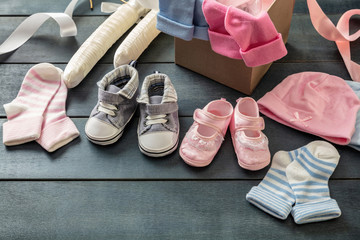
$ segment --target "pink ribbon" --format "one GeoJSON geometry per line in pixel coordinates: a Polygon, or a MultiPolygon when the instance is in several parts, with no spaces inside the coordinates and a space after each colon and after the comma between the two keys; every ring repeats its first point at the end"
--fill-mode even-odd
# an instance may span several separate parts
{"type": "Polygon", "coordinates": [[[349,31],[349,22],[351,17],[355,15],[360,15],[360,9],[356,9],[350,10],[344,13],[339,20],[336,27],[335,26],[322,10],[316,0],[307,0],[310,16],[312,23],[314,27],[320,35],[328,40],[335,42],[342,57],[348,71],[351,77],[354,81],[360,82],[360,65],[355,62],[351,60],[350,41],[356,41],[360,36],[360,30],[351,35],[349,31]]]}
{"type": "Polygon", "coordinates": [[[308,116],[302,119],[300,117],[299,112],[295,112],[294,114],[295,118],[289,120],[292,122],[301,122],[305,127],[309,127],[308,126],[305,122],[310,120],[313,118],[310,116],[308,116]]]}

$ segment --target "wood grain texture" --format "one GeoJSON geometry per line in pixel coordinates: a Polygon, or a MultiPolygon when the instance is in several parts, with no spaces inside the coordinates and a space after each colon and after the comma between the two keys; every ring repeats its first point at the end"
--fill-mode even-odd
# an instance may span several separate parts
{"type": "MultiPolygon", "coordinates": [[[[351,9],[358,8],[360,8],[360,2],[357,0],[342,0],[340,5],[338,0],[317,0],[318,3],[323,10],[326,14],[334,14],[343,13],[351,9]]],[[[296,0],[294,11],[295,14],[308,14],[307,0],[296,0]]]]}
{"type": "MultiPolygon", "coordinates": [[[[78,30],[77,36],[61,38],[59,32],[59,28],[55,21],[50,20],[43,24],[30,40],[13,52],[0,56],[0,63],[33,63],[44,62],[67,63],[85,40],[106,20],[107,16],[99,16],[95,17],[74,17],[78,30]]],[[[165,34],[161,33],[141,56],[138,60],[140,62],[174,62],[174,53],[173,38],[165,34]]],[[[6,40],[9,36],[25,18],[23,17],[0,17],[0,43],[6,40]]],[[[115,52],[118,47],[132,29],[131,28],[111,47],[99,62],[112,64],[115,52]]]]}
{"type": "MultiPolygon", "coordinates": [[[[70,0],[59,1],[37,0],[36,3],[30,3],[26,0],[2,0],[0,6],[0,15],[6,16],[7,15],[22,15],[26,16],[34,13],[41,12],[60,12],[64,11],[66,7],[70,0]]],[[[338,0],[316,0],[326,14],[341,13],[351,9],[360,7],[360,3],[356,0],[342,0],[340,5],[338,0]]],[[[107,15],[106,13],[102,13],[100,9],[101,4],[102,0],[93,0],[94,9],[95,10],[91,11],[89,5],[89,1],[85,0],[79,0],[74,12],[74,16],[103,15],[107,15]]],[[[296,0],[295,4],[294,13],[297,14],[307,14],[308,10],[306,0],[296,0]]],[[[107,0],[107,2],[113,2],[118,3],[121,1],[115,0],[107,0]]]]}
{"type": "MultiPolygon", "coordinates": [[[[184,163],[177,150],[171,155],[160,158],[151,158],[144,155],[139,151],[136,131],[138,119],[133,119],[125,130],[120,140],[114,144],[107,146],[96,145],[87,140],[84,131],[86,118],[73,119],[81,134],[79,138],[53,153],[48,153],[35,142],[11,147],[0,146],[1,159],[0,172],[0,179],[6,180],[11,179],[126,179],[134,180],[139,179],[250,179],[260,180],[264,177],[269,167],[255,172],[245,170],[239,167],[230,136],[228,132],[222,146],[211,164],[204,168],[197,168],[191,167],[184,163]]],[[[293,150],[320,138],[294,130],[265,118],[266,128],[264,132],[269,138],[272,157],[278,150],[293,150]]],[[[336,146],[342,156],[340,162],[331,179],[360,178],[360,170],[359,152],[347,147],[336,146]]],[[[194,120],[190,117],[181,117],[180,122],[180,142],[194,120]]],[[[1,125],[5,120],[0,120],[1,125]]]]}
{"type": "MultiPolygon", "coordinates": [[[[54,21],[46,22],[30,40],[17,50],[12,53],[0,56],[0,63],[35,63],[42,62],[67,63],[80,46],[87,38],[106,18],[105,16],[100,16],[96,17],[75,17],[79,32],[76,37],[64,38],[59,37],[58,27],[54,21]]],[[[288,42],[286,46],[289,53],[277,62],[317,62],[342,61],[340,55],[334,42],[326,40],[318,34],[312,25],[308,15],[294,15],[292,21],[288,42]]],[[[172,36],[161,33],[151,44],[145,51],[138,60],[141,63],[174,63],[174,41],[172,36]]],[[[21,17],[0,17],[0,42],[3,42],[20,23],[25,18],[21,17]]],[[[105,63],[112,64],[114,55],[117,48],[131,30],[126,33],[116,42],[98,63],[105,63]]],[[[351,21],[350,28],[352,32],[360,28],[360,20],[356,18],[351,21]]],[[[351,42],[351,51],[355,53],[360,51],[360,41],[351,42]]],[[[336,24],[341,14],[328,15],[336,24]]],[[[352,59],[355,61],[360,61],[360,56],[357,54],[353,54],[352,59]]]]}
{"type": "Polygon", "coordinates": [[[296,225],[292,219],[291,215],[284,221],[273,218],[250,204],[245,199],[245,195],[258,181],[213,181],[127,182],[103,182],[3,182],[0,186],[2,197],[0,208],[2,215],[6,217],[0,227],[1,240],[26,239],[132,239],[144,239],[149,240],[156,239],[267,239],[272,240],[285,239],[306,240],[337,239],[357,240],[360,235],[360,209],[358,204],[354,201],[360,194],[357,181],[330,181],[331,196],[336,199],[342,211],[342,217],[330,221],[312,224],[296,225]]]}
{"type": "MultiPolygon", "coordinates": [[[[336,61],[343,61],[335,43],[324,38],[316,31],[311,22],[310,16],[307,14],[298,15],[294,14],[292,19],[288,41],[286,45],[288,52],[286,56],[277,62],[316,62],[323,61],[321,62],[336,61]]],[[[360,51],[360,41],[358,40],[351,43],[351,52],[354,53],[351,60],[359,62],[360,58],[359,54],[354,54],[360,51]]],[[[353,33],[360,28],[360,18],[353,18],[350,22],[350,32],[353,33]]],[[[342,14],[333,14],[328,16],[332,21],[336,25],[342,14]]]]}
{"type": "MultiPolygon", "coordinates": [[[[210,101],[224,97],[235,106],[236,99],[245,95],[208,78],[179,66],[172,64],[153,64],[139,64],[137,68],[139,73],[140,87],[146,75],[152,74],[156,70],[166,74],[170,77],[174,85],[178,95],[179,112],[180,116],[184,116],[191,117],[196,108],[202,108],[210,101]]],[[[274,63],[264,77],[251,96],[257,100],[261,98],[267,92],[271,90],[289,75],[299,72],[306,71],[313,71],[326,72],[346,79],[350,79],[343,62],[317,62],[315,63],[274,63]]],[[[69,116],[76,117],[88,117],[97,100],[97,90],[96,82],[100,80],[104,75],[113,69],[113,64],[97,64],[84,80],[75,88],[69,90],[67,102],[67,112],[69,116]]],[[[0,80],[0,104],[8,103],[15,98],[26,73],[34,64],[0,64],[0,71],[1,75],[0,80]]],[[[5,117],[4,109],[0,107],[0,117],[5,117]]],[[[54,64],[64,70],[65,64],[54,64]]]]}
{"type": "MultiPolygon", "coordinates": [[[[86,139],[84,128],[87,118],[97,99],[96,82],[113,69],[112,61],[116,49],[129,31],[107,53],[79,86],[69,91],[67,102],[68,115],[72,117],[81,134],[79,138],[53,153],[48,153],[34,142],[12,147],[6,147],[0,143],[0,173],[1,211],[0,240],[27,239],[132,239],[267,239],[271,240],[286,239],[340,239],[358,240],[360,235],[359,183],[360,179],[360,153],[346,146],[336,146],[341,156],[340,162],[329,182],[332,197],[336,199],[342,211],[342,216],[335,220],[315,224],[296,225],[290,215],[286,221],[277,220],[248,203],[244,198],[247,192],[261,181],[270,167],[254,172],[243,170],[238,165],[228,132],[223,145],[210,166],[203,168],[192,168],[182,161],[177,151],[166,157],[156,159],[145,156],[138,151],[136,130],[138,118],[133,119],[118,142],[104,147],[93,144],[86,139]]],[[[83,41],[106,19],[107,15],[100,12],[100,0],[94,0],[94,11],[90,11],[87,0],[78,2],[74,19],[78,27],[78,36],[70,38],[60,38],[56,24],[51,20],[44,24],[33,38],[15,52],[0,57],[0,105],[12,101],[16,95],[26,72],[35,64],[41,62],[50,62],[63,69],[83,41]]],[[[350,78],[334,43],[324,39],[316,32],[311,24],[305,0],[296,0],[293,20],[287,47],[289,55],[273,64],[251,96],[257,100],[291,74],[304,71],[321,71],[347,79],[350,78]]],[[[180,130],[181,140],[193,121],[192,117],[193,111],[206,105],[209,101],[224,97],[234,105],[237,98],[245,95],[191,71],[175,65],[173,37],[161,33],[140,58],[138,68],[141,84],[145,76],[156,70],[168,74],[172,80],[179,96],[180,130]]],[[[0,4],[0,44],[30,14],[43,11],[56,12],[63,11],[70,0],[62,1],[37,0],[32,2],[21,0],[2,0],[0,4]]],[[[265,117],[266,127],[264,131],[270,141],[269,145],[272,155],[279,150],[292,150],[320,138],[287,127],[265,117]]],[[[335,23],[347,9],[360,8],[358,0],[318,0],[319,4],[335,23]]],[[[360,41],[351,44],[353,60],[360,62],[360,41]]],[[[357,17],[351,20],[351,32],[359,28],[360,22],[357,17]]],[[[0,106],[0,125],[6,121],[4,110],[0,106]]]]}
{"type": "MultiPolygon", "coordinates": [[[[35,2],[30,2],[26,0],[2,0],[0,6],[0,15],[7,16],[7,15],[26,16],[36,13],[41,12],[64,12],[67,6],[71,0],[54,1],[44,0],[38,0],[35,2]]],[[[84,16],[91,15],[89,16],[104,15],[110,15],[107,13],[101,13],[101,4],[102,0],[92,0],[94,9],[91,12],[89,0],[79,0],[75,8],[74,16],[84,16]]],[[[118,0],[107,0],[106,2],[122,3],[118,0]]]]}

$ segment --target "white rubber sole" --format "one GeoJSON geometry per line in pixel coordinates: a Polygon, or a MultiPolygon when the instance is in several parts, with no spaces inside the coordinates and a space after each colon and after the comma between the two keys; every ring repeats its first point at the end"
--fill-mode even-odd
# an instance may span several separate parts
{"type": "Polygon", "coordinates": [[[145,149],[141,147],[140,142],[138,145],[141,152],[145,155],[152,157],[162,157],[170,154],[176,150],[177,149],[179,140],[177,140],[176,144],[171,147],[168,149],[160,152],[152,151],[145,150],[145,149]]]}
{"type": "MultiPolygon", "coordinates": [[[[113,137],[109,139],[99,140],[100,139],[95,139],[87,135],[86,130],[85,132],[86,135],[89,141],[91,141],[93,143],[100,145],[109,145],[114,143],[118,141],[123,134],[123,132],[128,123],[130,122],[133,117],[135,113],[137,108],[136,108],[134,112],[132,114],[129,119],[125,124],[123,128],[117,132],[117,134],[113,137]]],[[[86,127],[84,128],[86,129],[86,127]]]]}
{"type": "MultiPolygon", "coordinates": [[[[165,150],[159,151],[152,151],[148,149],[144,149],[141,145],[139,141],[139,140],[138,141],[138,146],[140,151],[145,155],[152,157],[162,157],[170,154],[176,150],[178,146],[179,140],[179,136],[180,128],[177,133],[177,140],[176,144],[169,148],[165,150]]],[[[137,131],[138,139],[139,139],[139,127],[140,121],[138,124],[137,131]]]]}
{"type": "Polygon", "coordinates": [[[94,139],[90,137],[86,134],[87,137],[89,141],[91,141],[93,143],[100,145],[109,145],[114,143],[118,141],[119,139],[123,134],[123,130],[121,131],[114,137],[108,140],[100,140],[94,139]]]}

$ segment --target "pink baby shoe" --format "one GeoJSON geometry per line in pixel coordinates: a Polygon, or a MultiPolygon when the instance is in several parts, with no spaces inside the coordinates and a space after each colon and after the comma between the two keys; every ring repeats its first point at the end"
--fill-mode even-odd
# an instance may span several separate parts
{"type": "Polygon", "coordinates": [[[183,160],[188,164],[195,167],[203,167],[210,164],[218,151],[224,139],[233,111],[233,106],[223,98],[221,99],[212,101],[206,105],[203,109],[196,109],[193,116],[195,121],[188,131],[180,147],[179,153],[183,160]]]}
{"type": "Polygon", "coordinates": [[[239,165],[244,169],[253,170],[259,170],[270,164],[270,154],[268,146],[268,139],[261,131],[265,126],[263,118],[259,116],[259,111],[258,106],[255,100],[249,97],[239,98],[232,117],[230,125],[230,130],[234,148],[237,156],[239,165]]]}

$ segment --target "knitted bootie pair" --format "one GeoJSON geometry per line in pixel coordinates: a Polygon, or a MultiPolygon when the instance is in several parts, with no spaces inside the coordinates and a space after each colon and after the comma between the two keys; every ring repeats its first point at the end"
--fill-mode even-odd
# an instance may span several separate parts
{"type": "Polygon", "coordinates": [[[238,99],[234,110],[231,104],[224,99],[216,100],[209,103],[202,109],[195,110],[194,115],[194,122],[188,131],[180,147],[180,155],[187,164],[197,167],[203,167],[210,164],[218,151],[224,139],[227,129],[229,125],[234,148],[237,156],[239,165],[245,169],[254,170],[258,170],[267,166],[270,162],[270,153],[268,147],[268,138],[260,131],[264,129],[264,120],[260,117],[257,105],[254,99],[247,97],[238,99]]]}
{"type": "Polygon", "coordinates": [[[275,154],[273,158],[271,167],[261,183],[257,186],[253,187],[246,197],[248,201],[269,214],[280,219],[286,219],[290,212],[293,216],[296,223],[301,224],[328,220],[339,217],[341,213],[336,200],[330,198],[328,183],[329,179],[336,167],[340,157],[338,152],[330,143],[323,141],[313,141],[305,146],[290,152],[280,151],[275,154]]]}
{"type": "Polygon", "coordinates": [[[159,157],[167,155],[171,153],[176,149],[178,142],[179,127],[177,97],[176,92],[169,77],[165,74],[157,72],[146,77],[143,82],[140,94],[139,93],[139,80],[138,73],[132,61],[131,65],[123,65],[106,74],[98,83],[98,101],[91,113],[85,127],[85,132],[89,140],[94,143],[101,145],[108,145],[114,143],[121,137],[126,126],[130,121],[136,111],[138,103],[140,106],[140,115],[138,127],[138,135],[139,149],[146,155],[153,157],[159,157]]]}
{"type": "MultiPolygon", "coordinates": [[[[209,25],[208,33],[212,49],[217,53],[233,59],[242,59],[248,67],[253,67],[266,64],[279,59],[285,56],[287,52],[280,33],[278,33],[269,16],[266,11],[261,11],[256,17],[250,13],[243,10],[241,6],[245,3],[243,0],[222,1],[220,0],[204,0],[202,8],[206,20],[209,25]]],[[[257,1],[246,1],[251,3],[257,1]]]]}
{"type": "Polygon", "coordinates": [[[7,116],[8,121],[3,124],[3,141],[6,146],[10,146],[17,145],[35,140],[45,149],[50,152],[54,151],[70,142],[80,134],[71,119],[66,116],[65,108],[67,95],[67,89],[62,79],[62,70],[48,63],[42,63],[34,66],[27,72],[23,81],[19,92],[16,98],[10,103],[4,104],[4,108],[7,116]]]}

